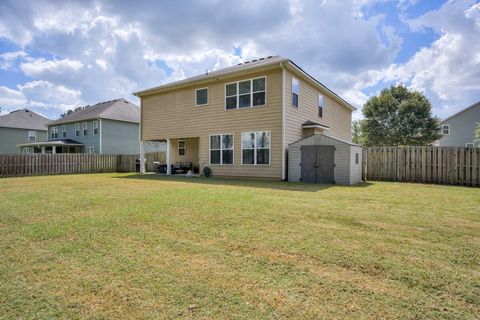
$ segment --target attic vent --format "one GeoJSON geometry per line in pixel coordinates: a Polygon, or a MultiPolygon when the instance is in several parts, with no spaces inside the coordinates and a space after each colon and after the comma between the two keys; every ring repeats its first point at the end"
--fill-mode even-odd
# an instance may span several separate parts
{"type": "Polygon", "coordinates": [[[268,56],[267,58],[269,59],[273,57],[274,56],[268,56]]]}
{"type": "Polygon", "coordinates": [[[256,62],[258,60],[256,59],[255,59],[250,62],[256,62]]]}

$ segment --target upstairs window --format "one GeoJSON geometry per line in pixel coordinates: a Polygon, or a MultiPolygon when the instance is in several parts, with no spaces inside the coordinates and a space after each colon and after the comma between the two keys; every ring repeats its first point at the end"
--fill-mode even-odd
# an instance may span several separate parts
{"type": "Polygon", "coordinates": [[[77,123],[75,125],[75,136],[77,136],[77,138],[80,134],[80,125],[81,124],[77,123]]]}
{"type": "Polygon", "coordinates": [[[442,134],[445,135],[449,135],[450,133],[450,125],[442,125],[442,134]]]}
{"type": "Polygon", "coordinates": [[[66,138],[67,130],[67,129],[66,125],[63,125],[62,128],[62,138],[66,138]]]}
{"type": "Polygon", "coordinates": [[[88,126],[87,122],[84,122],[83,125],[83,136],[86,136],[88,133],[88,126]]]}
{"type": "Polygon", "coordinates": [[[178,155],[181,156],[185,156],[186,152],[186,145],[185,140],[179,140],[178,143],[178,155]]]}
{"type": "Polygon", "coordinates": [[[474,143],[467,143],[465,144],[466,148],[474,148],[474,143]]]}
{"type": "Polygon", "coordinates": [[[96,120],[94,121],[93,122],[93,134],[96,135],[98,134],[98,121],[96,120]]]}
{"type": "Polygon", "coordinates": [[[234,149],[233,134],[221,134],[217,135],[210,135],[210,164],[233,164],[233,155],[234,149]]]}
{"type": "Polygon", "coordinates": [[[299,80],[295,78],[292,77],[292,106],[296,108],[298,108],[299,102],[299,80]]]}
{"type": "Polygon", "coordinates": [[[28,131],[28,142],[36,142],[36,131],[28,131]]]}
{"type": "Polygon", "coordinates": [[[260,165],[261,164],[270,164],[270,131],[257,131],[255,132],[242,132],[242,164],[260,165]]]}
{"type": "Polygon", "coordinates": [[[266,105],[266,77],[258,78],[247,80],[226,84],[225,89],[225,107],[227,110],[232,109],[246,108],[266,105]]]}
{"type": "Polygon", "coordinates": [[[324,101],[324,96],[321,94],[319,94],[318,97],[318,103],[319,113],[319,117],[323,117],[324,101]]]}
{"type": "Polygon", "coordinates": [[[195,105],[198,106],[207,105],[208,103],[208,88],[203,88],[199,89],[196,89],[195,92],[195,105]]]}
{"type": "Polygon", "coordinates": [[[51,139],[58,139],[58,127],[52,127],[51,130],[51,139]]]}

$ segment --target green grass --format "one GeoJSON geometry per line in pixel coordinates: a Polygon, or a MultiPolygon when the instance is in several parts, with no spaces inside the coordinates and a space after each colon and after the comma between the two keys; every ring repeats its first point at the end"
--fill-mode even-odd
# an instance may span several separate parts
{"type": "Polygon", "coordinates": [[[292,318],[413,319],[479,319],[480,313],[480,190],[475,188],[397,183],[374,183],[350,187],[242,180],[161,177],[114,174],[100,174],[0,179],[0,319],[98,318],[221,319],[225,318],[266,319],[292,318]]]}

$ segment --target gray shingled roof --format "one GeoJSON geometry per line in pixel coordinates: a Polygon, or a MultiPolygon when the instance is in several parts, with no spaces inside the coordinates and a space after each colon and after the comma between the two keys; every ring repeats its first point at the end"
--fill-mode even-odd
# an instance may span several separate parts
{"type": "Polygon", "coordinates": [[[122,98],[114,100],[102,102],[85,108],[79,111],[73,113],[65,117],[53,121],[47,124],[49,125],[54,125],[73,122],[96,119],[99,118],[138,123],[140,122],[140,108],[134,104],[122,98]]]}
{"type": "Polygon", "coordinates": [[[24,129],[39,130],[47,130],[46,124],[51,120],[47,118],[30,110],[26,109],[20,109],[11,112],[8,114],[0,116],[0,127],[4,127],[24,129]]]}

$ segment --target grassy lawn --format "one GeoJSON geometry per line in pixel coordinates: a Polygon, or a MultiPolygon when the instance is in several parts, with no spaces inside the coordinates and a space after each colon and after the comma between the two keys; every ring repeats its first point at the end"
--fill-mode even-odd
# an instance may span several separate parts
{"type": "Polygon", "coordinates": [[[443,318],[479,319],[480,312],[480,189],[416,184],[374,183],[354,187],[322,186],[275,182],[196,178],[192,179],[118,174],[99,174],[0,179],[0,318],[10,319],[93,318],[199,318],[208,319],[241,318],[275,319],[282,318],[422,319],[443,318]]]}

